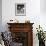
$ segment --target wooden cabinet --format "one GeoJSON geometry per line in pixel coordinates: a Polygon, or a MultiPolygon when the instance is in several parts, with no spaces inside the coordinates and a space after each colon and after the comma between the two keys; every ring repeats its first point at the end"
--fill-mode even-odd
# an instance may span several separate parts
{"type": "Polygon", "coordinates": [[[8,27],[9,29],[10,32],[11,30],[13,41],[20,43],[24,43],[23,44],[22,46],[33,46],[33,30],[31,29],[33,29],[32,25],[34,24],[32,23],[6,23],[10,26],[8,27]]]}

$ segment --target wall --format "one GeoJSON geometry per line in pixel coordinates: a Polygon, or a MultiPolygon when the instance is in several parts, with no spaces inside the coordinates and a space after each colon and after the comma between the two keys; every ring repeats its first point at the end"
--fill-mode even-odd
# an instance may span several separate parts
{"type": "Polygon", "coordinates": [[[41,12],[45,14],[46,12],[46,0],[40,0],[40,6],[41,12]]]}
{"type": "MultiPolygon", "coordinates": [[[[11,19],[15,19],[19,20],[19,22],[23,22],[27,19],[28,19],[32,22],[37,23],[39,23],[39,19],[41,18],[39,18],[40,10],[40,0],[39,1],[35,0],[36,1],[32,0],[34,1],[28,0],[22,0],[19,2],[19,0],[14,1],[16,0],[3,0],[2,3],[2,20],[3,26],[5,26],[7,22],[8,21],[11,19]],[[15,3],[22,3],[26,3],[26,16],[15,16],[15,3]],[[18,19],[18,18],[19,18],[20,19],[18,19]],[[22,18],[23,18],[23,19],[22,20],[22,18]],[[37,20],[38,20],[38,21],[37,22],[37,20]]],[[[5,27],[3,28],[7,29],[5,27]]]]}
{"type": "Polygon", "coordinates": [[[2,26],[2,0],[0,0],[0,31],[3,31],[1,30],[2,26]]]}
{"type": "Polygon", "coordinates": [[[46,30],[45,26],[46,28],[46,21],[45,23],[46,17],[46,15],[42,14],[41,10],[42,12],[41,8],[43,7],[40,0],[2,0],[2,23],[3,29],[1,30],[6,31],[8,30],[8,27],[7,22],[12,19],[16,19],[20,21],[18,22],[25,22],[25,20],[30,20],[31,23],[34,23],[33,28],[33,44],[34,46],[38,46],[38,40],[36,36],[36,26],[37,28],[40,23],[41,25],[42,26],[44,30],[46,30]],[[26,16],[15,16],[15,3],[26,3],[26,16]],[[40,6],[41,6],[41,7],[40,8],[40,6]]]}
{"type": "Polygon", "coordinates": [[[40,23],[43,28],[44,31],[46,31],[46,20],[45,22],[46,18],[46,0],[40,0],[40,23]]]}

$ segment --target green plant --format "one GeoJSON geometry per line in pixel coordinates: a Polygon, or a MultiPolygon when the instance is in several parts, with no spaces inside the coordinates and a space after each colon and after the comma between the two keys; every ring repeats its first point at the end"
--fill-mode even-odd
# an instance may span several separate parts
{"type": "Polygon", "coordinates": [[[45,41],[45,37],[44,32],[42,28],[42,26],[41,28],[39,24],[39,28],[35,28],[37,29],[37,33],[36,36],[38,36],[38,40],[41,41],[41,40],[45,41]]]}

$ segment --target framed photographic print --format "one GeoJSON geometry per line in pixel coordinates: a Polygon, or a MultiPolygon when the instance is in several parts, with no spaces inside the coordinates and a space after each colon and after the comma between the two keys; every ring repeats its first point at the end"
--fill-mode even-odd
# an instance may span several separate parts
{"type": "Polygon", "coordinates": [[[16,8],[15,11],[15,15],[17,16],[21,16],[21,15],[25,16],[26,14],[26,8],[25,3],[16,3],[15,8],[16,8]]]}

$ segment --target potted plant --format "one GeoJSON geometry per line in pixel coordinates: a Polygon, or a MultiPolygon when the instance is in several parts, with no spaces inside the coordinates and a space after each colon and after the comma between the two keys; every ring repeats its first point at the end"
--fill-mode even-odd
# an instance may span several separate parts
{"type": "Polygon", "coordinates": [[[39,28],[35,28],[37,29],[37,33],[36,36],[38,36],[39,44],[39,46],[45,46],[45,37],[42,27],[41,28],[39,24],[39,28]]]}

